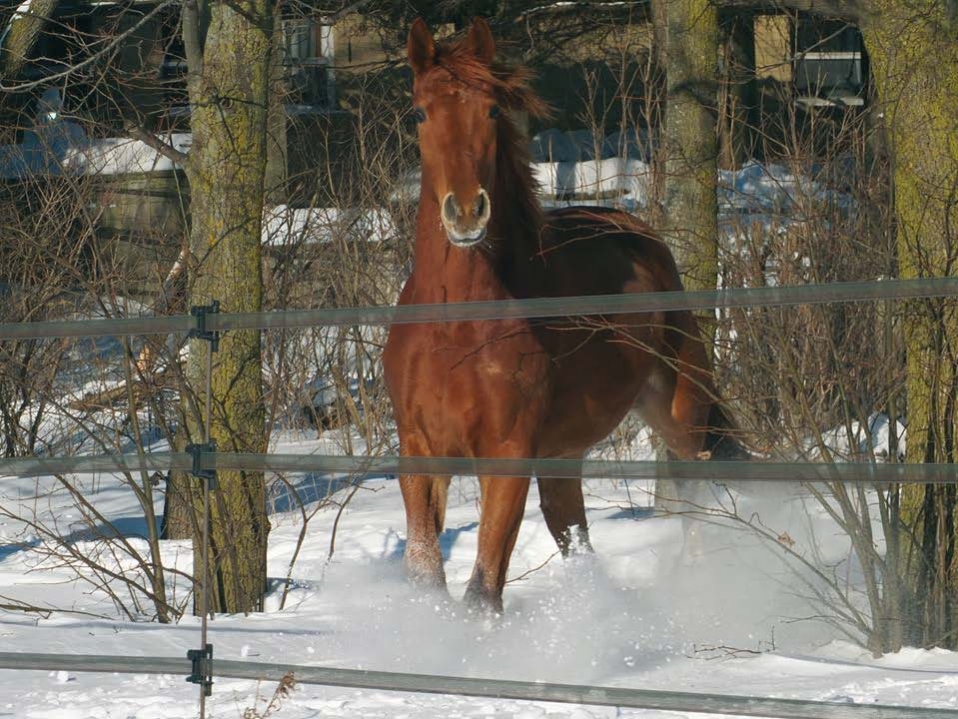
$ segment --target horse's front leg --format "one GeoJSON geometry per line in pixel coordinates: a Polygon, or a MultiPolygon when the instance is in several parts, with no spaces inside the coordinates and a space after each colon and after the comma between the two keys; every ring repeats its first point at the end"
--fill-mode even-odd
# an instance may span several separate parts
{"type": "Polygon", "coordinates": [[[493,613],[502,613],[502,595],[511,554],[515,545],[523,515],[530,482],[529,477],[493,477],[485,476],[480,478],[482,501],[476,563],[465,593],[465,602],[469,606],[493,613]]]}
{"type": "Polygon", "coordinates": [[[430,588],[445,590],[446,582],[439,540],[443,528],[446,503],[450,479],[447,475],[443,477],[414,475],[403,475],[399,479],[406,512],[407,535],[404,556],[404,563],[407,575],[414,583],[430,588]]]}
{"type": "MultiPolygon", "coordinates": [[[[404,555],[404,563],[407,575],[414,583],[427,587],[445,590],[446,582],[438,535],[443,531],[450,476],[401,475],[399,481],[405,508],[407,533],[404,555]]],[[[428,454],[425,445],[412,436],[400,436],[402,456],[423,456],[428,454]]]]}

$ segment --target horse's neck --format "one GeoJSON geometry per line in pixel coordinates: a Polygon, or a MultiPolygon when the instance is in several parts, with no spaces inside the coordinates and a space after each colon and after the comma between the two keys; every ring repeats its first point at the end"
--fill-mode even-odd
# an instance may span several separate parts
{"type": "Polygon", "coordinates": [[[500,263],[501,258],[483,248],[458,248],[450,243],[439,221],[439,207],[424,187],[421,199],[417,221],[415,255],[416,303],[431,303],[479,301],[505,298],[510,294],[502,281],[500,263]]]}

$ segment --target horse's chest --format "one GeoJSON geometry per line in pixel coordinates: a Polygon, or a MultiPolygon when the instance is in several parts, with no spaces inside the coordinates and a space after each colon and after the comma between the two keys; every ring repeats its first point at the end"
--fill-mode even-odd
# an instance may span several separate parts
{"type": "Polygon", "coordinates": [[[400,423],[414,427],[440,444],[458,442],[464,437],[481,436],[502,438],[530,420],[532,416],[544,414],[548,390],[547,370],[549,359],[533,335],[521,323],[449,323],[424,332],[420,329],[404,338],[401,332],[390,340],[403,346],[403,350],[389,358],[394,368],[393,374],[403,379],[392,389],[400,423]]]}
{"type": "Polygon", "coordinates": [[[429,373],[431,382],[453,403],[466,387],[475,391],[508,390],[512,392],[525,392],[539,383],[543,376],[545,355],[540,345],[526,328],[520,324],[506,323],[482,326],[478,322],[449,326],[435,333],[428,344],[431,348],[427,365],[423,369],[429,373]]]}

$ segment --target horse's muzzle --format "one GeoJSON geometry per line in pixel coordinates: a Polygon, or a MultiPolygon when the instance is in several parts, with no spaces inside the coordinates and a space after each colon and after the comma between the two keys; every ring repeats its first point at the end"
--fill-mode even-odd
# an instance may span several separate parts
{"type": "Polygon", "coordinates": [[[440,215],[441,221],[450,242],[459,247],[468,247],[478,244],[485,238],[487,226],[491,215],[491,202],[487,193],[484,189],[480,188],[473,201],[464,207],[453,193],[448,193],[443,200],[440,215]]]}

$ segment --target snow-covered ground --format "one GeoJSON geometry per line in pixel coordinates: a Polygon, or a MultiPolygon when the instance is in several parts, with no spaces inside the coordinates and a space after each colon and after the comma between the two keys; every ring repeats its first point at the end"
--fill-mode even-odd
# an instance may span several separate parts
{"type": "MultiPolygon", "coordinates": [[[[651,515],[648,483],[587,481],[588,515],[597,556],[564,562],[557,556],[532,491],[510,572],[501,619],[469,616],[459,601],[470,572],[477,541],[477,492],[474,478],[455,478],[442,542],[452,600],[420,594],[403,581],[401,562],[405,527],[397,481],[383,477],[365,482],[345,507],[336,530],[334,555],[328,556],[339,503],[350,491],[346,486],[310,519],[304,543],[289,573],[302,525],[300,513],[273,514],[269,556],[270,577],[292,576],[293,585],[282,609],[279,582],[261,615],[216,617],[209,629],[217,659],[697,692],[958,709],[958,654],[914,649],[876,660],[815,617],[819,613],[799,575],[782,562],[782,552],[746,533],[702,525],[703,549],[690,558],[683,554],[682,521],[651,515]]],[[[9,515],[0,520],[0,606],[13,600],[64,609],[45,615],[0,609],[0,652],[180,657],[200,643],[199,622],[190,616],[174,626],[123,620],[112,601],[40,551],[44,545],[9,515]]],[[[198,690],[181,676],[0,670],[0,716],[64,719],[92,717],[196,717],[198,690]]],[[[299,685],[275,715],[282,717],[522,717],[682,717],[662,712],[299,685]]],[[[736,497],[744,517],[756,515],[799,548],[840,564],[848,557],[847,543],[809,499],[778,487],[755,496],[736,497]]],[[[60,526],[78,554],[90,557],[105,549],[83,527],[68,495],[51,479],[18,479],[0,478],[0,505],[60,526]]],[[[133,537],[143,530],[142,514],[130,488],[111,476],[77,478],[99,512],[133,537]]],[[[244,717],[247,709],[263,710],[276,685],[219,678],[207,706],[208,717],[244,717]]],[[[333,452],[334,431],[320,440],[285,431],[275,449],[282,452],[333,452]]],[[[189,571],[192,562],[189,545],[170,541],[163,548],[165,564],[189,571]]],[[[647,435],[641,434],[633,446],[638,459],[650,453],[647,435]]],[[[317,477],[292,476],[294,484],[316,483],[317,477]]],[[[124,558],[114,557],[117,566],[133,571],[124,558]]]]}

